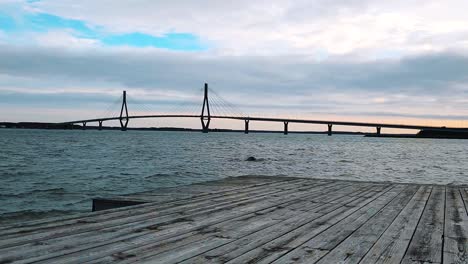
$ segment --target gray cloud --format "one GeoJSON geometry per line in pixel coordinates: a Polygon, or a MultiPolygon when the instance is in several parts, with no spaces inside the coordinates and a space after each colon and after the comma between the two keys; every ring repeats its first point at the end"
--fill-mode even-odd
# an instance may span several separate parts
{"type": "MultiPolygon", "coordinates": [[[[43,48],[34,48],[3,46],[0,50],[0,86],[0,94],[9,91],[9,102],[25,100],[31,103],[47,100],[47,95],[41,94],[53,88],[61,88],[62,92],[51,97],[57,104],[72,104],[75,97],[77,106],[80,101],[106,101],[110,88],[117,90],[142,91],[150,96],[139,99],[152,101],[160,93],[171,91],[193,95],[206,82],[227,99],[246,108],[261,111],[278,105],[280,109],[292,108],[313,111],[326,109],[332,113],[352,113],[373,115],[377,112],[411,116],[459,116],[468,115],[465,101],[456,100],[468,95],[468,57],[462,54],[448,53],[415,56],[399,60],[357,62],[335,59],[324,62],[316,62],[306,57],[292,56],[265,57],[253,56],[232,57],[201,54],[165,52],[154,50],[77,50],[71,51],[43,48]],[[27,96],[22,96],[23,90],[27,89],[27,96]]],[[[158,102],[175,102],[180,99],[168,95],[157,98],[158,102]]]]}
{"type": "Polygon", "coordinates": [[[66,19],[77,19],[91,28],[106,34],[114,34],[138,32],[155,35],[177,32],[193,34],[209,47],[207,51],[195,53],[108,46],[69,29],[52,28],[43,32],[24,31],[8,34],[0,29],[0,111],[8,115],[21,108],[39,109],[54,108],[54,114],[58,119],[66,109],[73,116],[82,110],[99,110],[117,98],[124,88],[137,99],[151,105],[166,107],[188,101],[192,107],[199,103],[201,88],[204,82],[228,100],[248,111],[265,113],[276,111],[289,114],[294,111],[313,114],[359,115],[389,117],[460,119],[468,115],[468,60],[466,45],[468,38],[466,13],[467,1],[448,0],[442,4],[435,0],[406,0],[384,1],[356,0],[300,0],[292,2],[273,0],[220,2],[212,0],[192,1],[107,0],[59,1],[40,0],[31,2],[8,1],[7,6],[20,17],[25,14],[44,13],[56,15],[66,19]]]}
{"type": "MultiPolygon", "coordinates": [[[[458,84],[466,84],[468,80],[468,56],[454,53],[444,53],[416,56],[398,60],[363,62],[341,61],[337,59],[324,62],[318,62],[297,56],[261,57],[250,56],[236,57],[219,57],[189,53],[162,52],[157,50],[133,51],[106,51],[100,50],[70,51],[42,48],[31,48],[3,46],[0,51],[0,74],[13,76],[51,80],[66,80],[70,83],[88,86],[97,82],[107,82],[135,88],[185,90],[199,86],[206,81],[214,84],[221,90],[252,91],[287,94],[290,89],[300,92],[337,88],[342,89],[357,89],[377,91],[394,91],[442,93],[458,84]]],[[[57,83],[59,87],[64,83],[57,83]]]]}

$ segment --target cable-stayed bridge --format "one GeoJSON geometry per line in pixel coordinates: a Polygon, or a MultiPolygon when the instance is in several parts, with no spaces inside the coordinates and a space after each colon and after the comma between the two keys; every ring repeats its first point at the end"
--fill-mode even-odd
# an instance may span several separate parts
{"type": "Polygon", "coordinates": [[[192,111],[199,111],[198,113],[188,114],[154,114],[132,115],[129,111],[126,91],[124,91],[119,101],[119,107],[120,111],[118,115],[105,116],[96,118],[70,121],[58,123],[60,125],[69,125],[72,129],[73,125],[79,124],[85,129],[88,123],[94,123],[98,124],[99,129],[102,129],[104,121],[119,121],[122,132],[126,130],[131,119],[137,119],[172,118],[195,118],[200,120],[202,133],[208,133],[210,130],[211,119],[238,120],[244,121],[244,132],[249,134],[249,124],[251,121],[262,122],[270,122],[283,123],[283,130],[284,134],[288,134],[288,127],[290,123],[307,124],[317,124],[326,125],[328,129],[328,135],[332,135],[334,126],[368,127],[375,128],[376,134],[380,135],[383,128],[399,129],[422,130],[468,132],[468,128],[437,126],[403,124],[385,123],[358,122],[331,120],[320,120],[293,118],[267,117],[253,116],[246,115],[235,106],[231,104],[216,94],[215,92],[208,88],[208,84],[205,83],[203,95],[203,100],[201,105],[192,106],[192,111]],[[210,99],[209,92],[215,93],[216,97],[210,99]]]}

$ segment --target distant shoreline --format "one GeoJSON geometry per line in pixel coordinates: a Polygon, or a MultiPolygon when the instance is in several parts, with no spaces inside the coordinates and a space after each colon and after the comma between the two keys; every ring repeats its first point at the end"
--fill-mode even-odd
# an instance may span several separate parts
{"type": "MultiPolygon", "coordinates": [[[[62,130],[99,130],[99,126],[87,126],[84,128],[79,125],[73,125],[73,128],[69,125],[61,125],[54,123],[25,122],[20,122],[16,123],[12,122],[0,122],[0,129],[39,129],[62,130]]],[[[147,128],[139,127],[127,127],[127,130],[146,131],[174,131],[197,132],[201,132],[201,129],[184,128],[170,127],[151,127],[147,128]]],[[[327,131],[288,131],[288,133],[293,134],[327,134],[327,131]]],[[[244,133],[244,130],[239,129],[210,129],[209,132],[223,132],[244,133]]],[[[342,131],[336,131],[332,134],[351,135],[361,135],[363,136],[369,133],[360,132],[342,131]]],[[[284,133],[283,131],[269,130],[249,130],[249,133],[284,133]]],[[[121,127],[116,127],[102,126],[101,130],[121,130],[121,127]]]]}
{"type": "MultiPolygon", "coordinates": [[[[455,131],[451,132],[445,131],[440,131],[422,130],[416,134],[381,134],[361,132],[343,131],[334,131],[332,135],[358,135],[368,137],[395,138],[424,138],[447,139],[468,139],[468,133],[455,131]]],[[[0,129],[39,129],[62,130],[99,130],[99,126],[86,126],[86,128],[79,125],[75,125],[51,123],[31,122],[0,122],[0,129]]],[[[133,127],[135,128],[128,127],[127,130],[140,131],[173,131],[196,132],[201,132],[201,129],[169,127],[151,127],[147,128],[141,127],[133,127]]],[[[289,134],[328,134],[328,131],[288,131],[289,134]]],[[[245,131],[241,129],[219,129],[215,128],[208,131],[213,132],[221,132],[244,133],[245,131]]],[[[274,133],[283,134],[284,132],[280,130],[249,130],[249,133],[274,133]]],[[[101,126],[101,130],[121,130],[120,127],[101,126]]]]}

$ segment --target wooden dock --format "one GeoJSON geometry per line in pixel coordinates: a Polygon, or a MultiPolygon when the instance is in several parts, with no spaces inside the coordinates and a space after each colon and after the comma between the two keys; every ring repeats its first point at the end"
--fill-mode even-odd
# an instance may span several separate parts
{"type": "Polygon", "coordinates": [[[138,194],[94,200],[94,212],[72,215],[64,217],[0,227],[0,263],[108,263],[112,262],[133,263],[369,263],[468,263],[468,187],[364,182],[276,177],[239,177],[174,188],[165,188],[138,194]]]}

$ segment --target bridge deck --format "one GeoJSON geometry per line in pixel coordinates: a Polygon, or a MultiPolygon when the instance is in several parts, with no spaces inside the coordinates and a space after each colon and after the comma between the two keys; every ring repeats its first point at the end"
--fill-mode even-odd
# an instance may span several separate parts
{"type": "Polygon", "coordinates": [[[271,177],[241,177],[175,188],[167,188],[126,196],[95,200],[94,206],[97,211],[110,206],[136,205],[33,222],[0,228],[0,263],[78,263],[139,262],[162,263],[339,263],[468,263],[468,187],[360,182],[271,177]]]}

